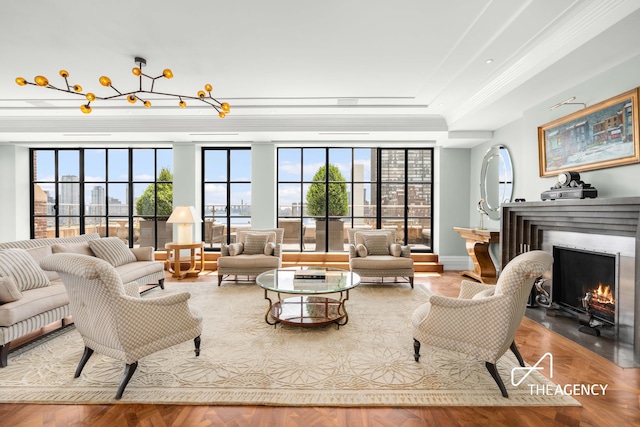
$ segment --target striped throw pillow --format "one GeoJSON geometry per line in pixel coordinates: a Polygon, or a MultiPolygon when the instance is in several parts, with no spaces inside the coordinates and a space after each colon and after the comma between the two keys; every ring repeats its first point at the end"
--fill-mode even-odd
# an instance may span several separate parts
{"type": "Polygon", "coordinates": [[[113,266],[116,267],[138,261],[135,256],[124,242],[119,237],[108,237],[88,241],[89,245],[95,256],[106,261],[113,266]]]}
{"type": "Polygon", "coordinates": [[[11,248],[0,251],[0,277],[12,277],[19,290],[24,291],[37,288],[49,286],[50,282],[46,275],[32,256],[26,250],[18,248],[11,248]]]}
{"type": "Polygon", "coordinates": [[[364,246],[366,247],[368,255],[389,255],[389,248],[387,236],[383,234],[379,234],[375,235],[374,234],[364,235],[364,246]]]}

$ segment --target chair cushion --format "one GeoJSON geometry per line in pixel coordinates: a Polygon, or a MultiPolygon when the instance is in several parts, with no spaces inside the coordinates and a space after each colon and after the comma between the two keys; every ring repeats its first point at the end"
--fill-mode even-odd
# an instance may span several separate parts
{"type": "Polygon", "coordinates": [[[495,292],[495,289],[486,289],[484,290],[479,292],[475,294],[472,298],[472,299],[476,299],[487,298],[493,296],[495,292]]]}
{"type": "Polygon", "coordinates": [[[90,256],[95,256],[90,247],[89,246],[88,242],[80,242],[82,243],[60,244],[55,244],[51,246],[52,252],[53,254],[58,253],[73,253],[90,256]]]}
{"type": "Polygon", "coordinates": [[[389,247],[389,254],[395,257],[400,257],[402,254],[402,247],[401,245],[396,243],[392,243],[389,247]]]}
{"type": "Polygon", "coordinates": [[[381,229],[375,230],[359,230],[354,232],[353,237],[354,241],[352,243],[356,245],[361,243],[364,244],[364,240],[365,236],[370,235],[384,235],[387,237],[387,241],[388,245],[395,243],[396,239],[396,234],[395,230],[381,229]]]}
{"type": "Polygon", "coordinates": [[[363,245],[365,244],[358,244],[356,247],[356,249],[358,256],[363,258],[367,256],[368,255],[367,248],[363,245]]]}
{"type": "Polygon", "coordinates": [[[108,237],[89,241],[89,245],[95,256],[106,261],[113,266],[116,267],[137,261],[135,256],[124,242],[119,237],[108,237]]]}
{"type": "Polygon", "coordinates": [[[366,247],[368,255],[389,255],[389,245],[388,240],[386,235],[380,234],[373,234],[369,235],[364,235],[364,246],[366,247]]]}
{"type": "Polygon", "coordinates": [[[245,238],[243,253],[247,255],[253,255],[264,254],[266,244],[269,236],[266,234],[258,234],[248,233],[245,238]]]}
{"type": "MultiPolygon", "coordinates": [[[[39,264],[41,260],[48,256],[52,254],[52,246],[43,246],[39,247],[27,249],[27,251],[35,260],[39,264]]],[[[49,270],[43,270],[47,277],[51,281],[59,279],[57,272],[49,270]]]]}
{"type": "Polygon", "coordinates": [[[264,255],[272,256],[274,254],[275,248],[276,246],[274,242],[268,242],[265,244],[264,251],[264,255]]]}
{"type": "Polygon", "coordinates": [[[0,277],[0,304],[9,303],[18,300],[22,298],[22,293],[21,293],[12,277],[0,277]]]}
{"type": "Polygon", "coordinates": [[[219,270],[226,268],[237,268],[248,269],[259,268],[274,269],[279,267],[280,260],[278,257],[263,255],[265,254],[253,255],[247,255],[243,253],[243,254],[236,256],[220,257],[217,261],[219,270]]]}
{"type": "Polygon", "coordinates": [[[409,269],[413,268],[413,259],[406,257],[396,257],[389,255],[384,255],[374,256],[370,255],[364,258],[360,257],[352,258],[350,262],[351,269],[373,269],[382,270],[405,269],[409,269]]]}
{"type": "Polygon", "coordinates": [[[22,291],[49,286],[50,281],[39,265],[35,260],[26,250],[18,248],[8,248],[0,251],[0,277],[12,276],[19,290],[22,291]]]}
{"type": "Polygon", "coordinates": [[[228,247],[228,255],[231,256],[235,256],[240,255],[243,251],[244,248],[242,243],[231,243],[228,247]]]}

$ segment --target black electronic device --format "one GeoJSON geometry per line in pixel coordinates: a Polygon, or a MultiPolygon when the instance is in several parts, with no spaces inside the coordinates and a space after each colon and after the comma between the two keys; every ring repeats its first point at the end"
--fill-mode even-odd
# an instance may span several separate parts
{"type": "Polygon", "coordinates": [[[580,180],[580,176],[578,172],[570,171],[566,171],[558,174],[558,181],[551,189],[541,193],[541,200],[570,199],[597,198],[597,190],[590,185],[580,180]]]}

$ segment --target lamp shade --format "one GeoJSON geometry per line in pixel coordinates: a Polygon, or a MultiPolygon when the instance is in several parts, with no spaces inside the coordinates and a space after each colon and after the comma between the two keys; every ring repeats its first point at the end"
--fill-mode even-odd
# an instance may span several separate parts
{"type": "Polygon", "coordinates": [[[198,222],[202,222],[194,207],[190,206],[178,206],[173,211],[166,223],[174,223],[178,224],[178,234],[177,243],[182,244],[192,244],[192,224],[198,222]]]}
{"type": "Polygon", "coordinates": [[[168,223],[189,224],[193,224],[197,222],[202,222],[199,216],[196,212],[194,206],[177,206],[173,211],[167,222],[168,223]]]}

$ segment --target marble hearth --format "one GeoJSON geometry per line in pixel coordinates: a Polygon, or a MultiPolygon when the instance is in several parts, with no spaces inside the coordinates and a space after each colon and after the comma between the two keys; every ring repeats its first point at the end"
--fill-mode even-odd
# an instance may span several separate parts
{"type": "Polygon", "coordinates": [[[502,210],[500,260],[502,266],[518,254],[531,250],[540,249],[552,253],[554,246],[559,246],[612,253],[617,253],[620,261],[619,294],[621,310],[619,323],[616,327],[616,334],[623,343],[628,343],[633,349],[633,358],[640,364],[640,197],[634,198],[610,198],[533,202],[513,203],[505,204],[502,210]]]}

